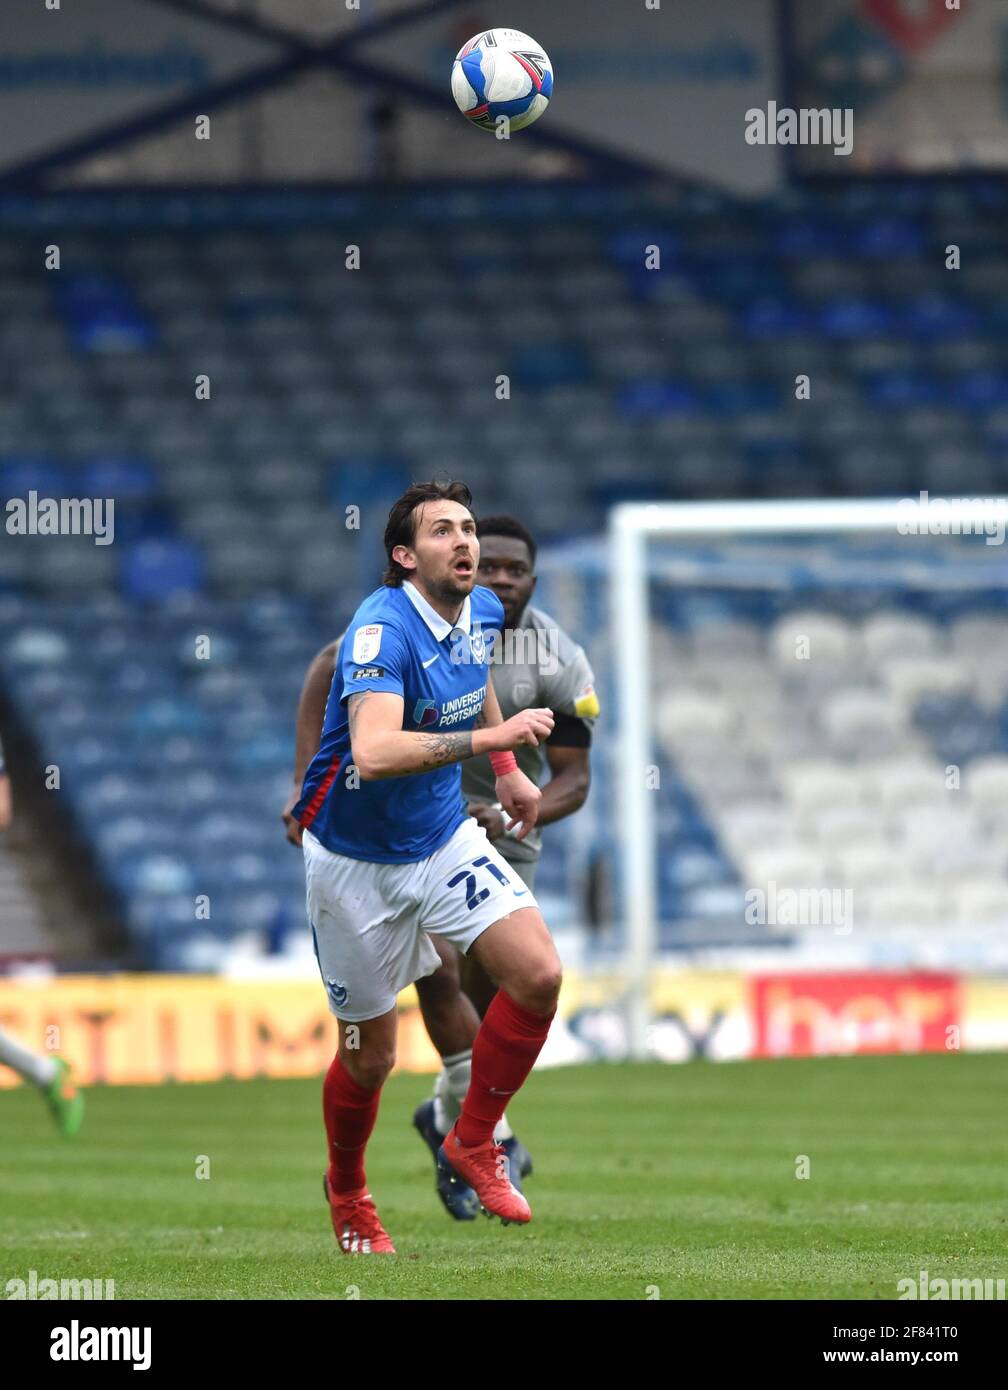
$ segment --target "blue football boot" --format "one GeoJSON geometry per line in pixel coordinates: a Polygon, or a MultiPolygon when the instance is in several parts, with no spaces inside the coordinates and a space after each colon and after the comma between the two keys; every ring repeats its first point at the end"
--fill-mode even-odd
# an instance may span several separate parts
{"type": "Polygon", "coordinates": [[[445,1208],[454,1219],[462,1221],[474,1220],[479,1212],[480,1203],[476,1193],[458,1177],[450,1167],[440,1161],[438,1155],[444,1136],[439,1133],[434,1124],[434,1099],[428,1099],[416,1108],[413,1117],[413,1125],[434,1156],[436,1168],[436,1190],[445,1208]]]}
{"type": "Polygon", "coordinates": [[[513,1136],[502,1141],[501,1145],[504,1150],[508,1160],[509,1176],[511,1182],[519,1192],[523,1191],[521,1180],[533,1173],[533,1164],[531,1156],[528,1151],[518,1138],[513,1136]]]}

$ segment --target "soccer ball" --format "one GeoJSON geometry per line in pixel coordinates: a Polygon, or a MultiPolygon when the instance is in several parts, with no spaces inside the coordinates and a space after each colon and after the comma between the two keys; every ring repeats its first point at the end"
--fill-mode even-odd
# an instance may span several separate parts
{"type": "Polygon", "coordinates": [[[505,131],[518,131],[536,121],[546,109],[553,91],[553,72],[550,60],[540,45],[528,35],[514,29],[498,28],[475,35],[458,53],[452,68],[452,91],[456,104],[469,121],[484,129],[496,131],[501,117],[506,117],[505,131]]]}

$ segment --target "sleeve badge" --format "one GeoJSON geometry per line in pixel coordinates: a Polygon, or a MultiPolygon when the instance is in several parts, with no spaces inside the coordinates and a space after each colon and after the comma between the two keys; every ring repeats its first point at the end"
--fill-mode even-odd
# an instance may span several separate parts
{"type": "Polygon", "coordinates": [[[383,624],[369,624],[357,628],[354,634],[353,649],[353,659],[355,663],[362,664],[370,662],[378,653],[380,649],[383,624]]]}

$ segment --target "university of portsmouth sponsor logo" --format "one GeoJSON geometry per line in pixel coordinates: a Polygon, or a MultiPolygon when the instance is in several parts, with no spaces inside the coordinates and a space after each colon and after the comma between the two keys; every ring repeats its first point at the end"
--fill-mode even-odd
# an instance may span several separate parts
{"type": "Polygon", "coordinates": [[[486,688],[485,684],[477,689],[451,700],[444,702],[441,708],[439,727],[445,727],[466,722],[478,714],[484,703],[486,688]]]}
{"type": "Polygon", "coordinates": [[[415,704],[413,714],[413,722],[420,728],[430,727],[438,723],[439,711],[434,701],[420,698],[415,704]]]}
{"type": "Polygon", "coordinates": [[[354,635],[353,648],[353,659],[355,663],[363,665],[372,661],[380,649],[383,628],[383,624],[368,624],[357,628],[354,635]]]}

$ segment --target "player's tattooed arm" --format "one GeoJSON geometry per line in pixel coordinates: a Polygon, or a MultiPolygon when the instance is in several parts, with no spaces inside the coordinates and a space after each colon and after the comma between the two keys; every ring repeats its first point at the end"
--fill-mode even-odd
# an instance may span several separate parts
{"type": "Polygon", "coordinates": [[[347,710],[352,756],[362,779],[366,781],[425,773],[473,756],[473,731],[425,732],[402,729],[404,704],[402,696],[388,692],[363,691],[348,697],[347,710]]]}
{"type": "Polygon", "coordinates": [[[361,707],[376,693],[372,691],[365,691],[350,696],[347,702],[348,725],[351,742],[352,744],[359,724],[361,707]]]}
{"type": "Polygon", "coordinates": [[[460,732],[437,734],[420,734],[416,736],[426,751],[424,763],[417,771],[427,771],[472,757],[472,732],[460,732]]]}
{"type": "Polygon", "coordinates": [[[404,700],[401,694],[385,691],[359,691],[350,696],[347,705],[352,758],[363,781],[421,774],[495,750],[501,751],[545,741],[554,726],[550,710],[524,710],[504,723],[492,684],[488,682],[482,720],[469,731],[429,732],[404,729],[404,700]]]}

